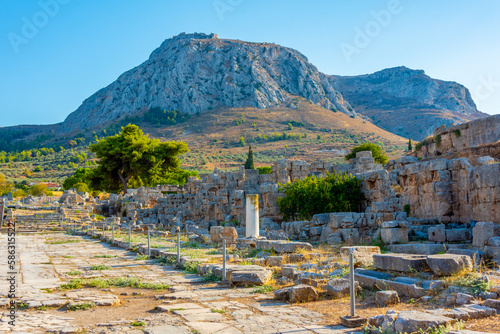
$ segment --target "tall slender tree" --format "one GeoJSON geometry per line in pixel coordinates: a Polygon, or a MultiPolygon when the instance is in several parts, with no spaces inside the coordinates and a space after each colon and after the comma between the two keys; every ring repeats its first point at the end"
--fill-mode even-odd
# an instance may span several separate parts
{"type": "Polygon", "coordinates": [[[249,150],[246,162],[245,163],[245,169],[255,169],[254,166],[253,152],[251,146],[249,146],[249,150]]]}

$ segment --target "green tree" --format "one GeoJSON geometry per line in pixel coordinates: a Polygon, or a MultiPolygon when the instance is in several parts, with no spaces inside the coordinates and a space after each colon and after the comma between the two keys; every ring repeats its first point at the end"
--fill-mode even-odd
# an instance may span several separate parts
{"type": "Polygon", "coordinates": [[[411,139],[409,139],[408,144],[408,151],[411,151],[409,152],[413,151],[413,147],[411,139]]]}
{"type": "Polygon", "coordinates": [[[247,159],[245,163],[245,169],[255,169],[254,166],[253,152],[251,146],[249,146],[249,149],[247,159]]]}
{"type": "Polygon", "coordinates": [[[359,212],[361,209],[361,202],[365,199],[361,189],[361,180],[348,173],[341,174],[336,172],[328,175],[324,178],[319,178],[315,176],[310,176],[292,183],[281,184],[279,188],[284,197],[278,198],[276,202],[280,212],[283,216],[285,221],[295,220],[297,218],[304,220],[310,220],[314,214],[336,212],[359,212]]]}
{"type": "Polygon", "coordinates": [[[8,182],[3,174],[0,174],[0,196],[2,196],[6,194],[11,191],[12,191],[13,185],[11,182],[8,182]]]}
{"type": "Polygon", "coordinates": [[[241,147],[242,147],[246,146],[244,137],[242,135],[239,140],[239,143],[241,147]]]}
{"type": "Polygon", "coordinates": [[[74,173],[73,175],[69,177],[64,181],[62,186],[65,190],[69,190],[70,189],[75,188],[75,185],[81,183],[87,184],[87,187],[90,183],[90,178],[89,178],[92,173],[91,169],[87,168],[78,168],[74,173]]]}
{"type": "Polygon", "coordinates": [[[387,156],[380,146],[373,143],[367,142],[353,148],[350,153],[345,156],[346,161],[356,157],[356,153],[358,152],[365,151],[371,151],[375,162],[385,165],[388,161],[388,157],[387,156]]]}
{"type": "Polygon", "coordinates": [[[29,194],[34,196],[38,196],[47,195],[48,193],[48,187],[44,184],[35,184],[29,188],[28,191],[29,194]]]}
{"type": "Polygon", "coordinates": [[[138,126],[129,124],[118,134],[100,140],[89,147],[90,151],[95,153],[99,160],[98,165],[89,177],[92,189],[103,190],[110,192],[127,191],[129,184],[151,186],[158,184],[166,180],[175,180],[180,183],[186,178],[186,174],[196,175],[196,173],[183,171],[180,167],[180,160],[179,156],[189,151],[186,143],[178,141],[162,142],[157,139],[151,139],[140,130],[138,126]]]}

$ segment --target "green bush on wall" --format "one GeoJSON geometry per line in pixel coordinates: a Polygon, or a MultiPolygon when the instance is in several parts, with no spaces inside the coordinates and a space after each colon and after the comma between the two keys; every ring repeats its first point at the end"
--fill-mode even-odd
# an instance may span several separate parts
{"type": "Polygon", "coordinates": [[[285,221],[295,220],[297,218],[303,220],[310,220],[314,214],[334,212],[359,212],[361,209],[361,202],[365,199],[361,189],[361,180],[350,174],[333,173],[329,174],[324,178],[319,178],[315,176],[310,176],[292,183],[280,184],[280,191],[285,196],[277,199],[277,204],[280,212],[283,216],[285,221]]]}

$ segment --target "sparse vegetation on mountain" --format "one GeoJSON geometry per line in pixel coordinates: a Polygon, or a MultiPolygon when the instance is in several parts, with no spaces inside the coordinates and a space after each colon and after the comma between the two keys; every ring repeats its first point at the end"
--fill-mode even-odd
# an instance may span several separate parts
{"type": "Polygon", "coordinates": [[[387,156],[380,146],[376,144],[368,142],[366,142],[362,144],[353,148],[350,153],[345,156],[346,161],[356,157],[356,153],[358,152],[367,151],[371,151],[375,162],[384,165],[388,162],[388,158],[387,156]]]}

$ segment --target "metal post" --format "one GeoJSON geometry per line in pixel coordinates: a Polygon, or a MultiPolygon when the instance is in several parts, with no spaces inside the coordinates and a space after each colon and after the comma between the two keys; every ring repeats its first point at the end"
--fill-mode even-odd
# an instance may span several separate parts
{"type": "Polygon", "coordinates": [[[350,303],[351,317],[355,317],[355,298],[354,277],[354,266],[353,251],[350,251],[349,256],[349,274],[350,294],[350,303]]]}
{"type": "Polygon", "coordinates": [[[4,216],[5,206],[5,201],[3,198],[2,203],[2,209],[0,221],[0,227],[3,227],[4,216]]]}
{"type": "Polygon", "coordinates": [[[151,255],[150,246],[150,229],[148,226],[147,236],[148,252],[148,257],[152,256],[151,255]]]}
{"type": "Polygon", "coordinates": [[[106,225],[103,221],[102,230],[102,239],[105,239],[105,225],[106,225]]]}
{"type": "Polygon", "coordinates": [[[180,231],[178,227],[177,234],[177,262],[179,265],[180,261],[180,231]]]}
{"type": "Polygon", "coordinates": [[[115,226],[113,223],[112,228],[112,244],[114,242],[115,232],[115,226]]]}
{"type": "Polygon", "coordinates": [[[227,240],[223,239],[223,279],[221,280],[226,281],[226,241],[227,240]]]}
{"type": "Polygon", "coordinates": [[[128,248],[131,248],[132,247],[131,240],[131,227],[132,229],[131,223],[129,223],[128,228],[128,244],[129,244],[128,248]]]}

